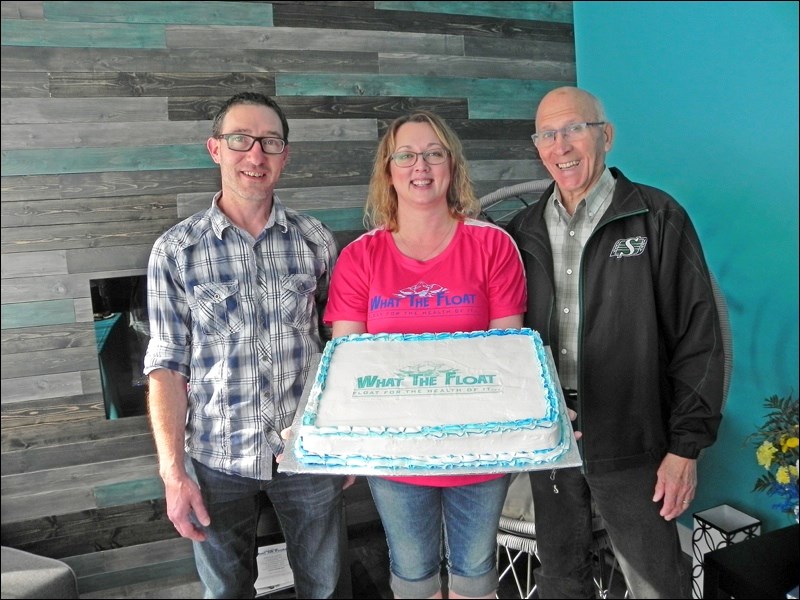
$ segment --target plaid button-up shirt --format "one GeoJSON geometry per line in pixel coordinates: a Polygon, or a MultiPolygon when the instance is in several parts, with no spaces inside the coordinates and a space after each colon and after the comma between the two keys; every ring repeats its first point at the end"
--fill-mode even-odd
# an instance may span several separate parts
{"type": "Polygon", "coordinates": [[[552,250],[555,284],[555,307],[558,312],[559,348],[551,348],[553,354],[559,353],[558,373],[561,385],[566,388],[577,389],[577,358],[580,311],[579,302],[579,282],[581,258],[584,246],[610,203],[613,195],[615,181],[607,167],[600,179],[584,199],[580,201],[572,217],[568,214],[562,203],[557,185],[544,210],[552,250]]]}
{"type": "Polygon", "coordinates": [[[178,372],[187,377],[189,406],[186,429],[186,450],[191,456],[214,470],[267,481],[272,476],[272,456],[284,450],[279,431],[290,426],[301,396],[311,357],[322,348],[318,307],[327,299],[329,278],[337,253],[332,233],[314,218],[286,209],[275,196],[270,219],[257,239],[233,225],[217,207],[218,193],[209,209],[179,223],[155,241],[148,267],[148,304],[151,338],[144,362],[146,374],[160,367],[178,372]]]}

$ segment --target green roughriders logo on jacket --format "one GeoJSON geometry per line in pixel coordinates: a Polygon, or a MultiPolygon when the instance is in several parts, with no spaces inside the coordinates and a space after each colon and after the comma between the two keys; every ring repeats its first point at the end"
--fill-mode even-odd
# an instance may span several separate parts
{"type": "Polygon", "coordinates": [[[643,254],[648,238],[641,236],[618,240],[614,245],[610,254],[610,257],[618,258],[631,257],[643,254]]]}

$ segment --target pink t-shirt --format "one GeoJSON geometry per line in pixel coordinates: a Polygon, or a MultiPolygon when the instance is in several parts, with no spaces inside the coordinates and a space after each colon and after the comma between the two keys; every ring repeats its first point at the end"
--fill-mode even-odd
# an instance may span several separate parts
{"type": "MultiPolygon", "coordinates": [[[[526,307],[526,288],[523,267],[518,249],[508,234],[497,226],[481,221],[468,219],[458,225],[455,235],[443,253],[431,260],[423,262],[407,257],[398,250],[390,233],[381,228],[366,233],[343,249],[334,267],[324,319],[328,323],[339,321],[365,322],[367,333],[429,333],[487,330],[491,320],[523,313],[526,307]]],[[[447,487],[475,483],[501,477],[501,475],[489,475],[389,477],[394,480],[415,484],[447,487]]]]}

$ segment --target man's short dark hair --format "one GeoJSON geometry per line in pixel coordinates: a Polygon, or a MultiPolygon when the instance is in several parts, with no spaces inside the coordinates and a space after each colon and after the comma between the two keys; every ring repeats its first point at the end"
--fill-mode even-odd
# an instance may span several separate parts
{"type": "Polygon", "coordinates": [[[289,139],[289,127],[287,119],[282,109],[273,98],[264,94],[253,92],[241,92],[228,99],[220,108],[214,118],[212,128],[212,135],[217,136],[222,134],[222,122],[228,111],[234,106],[243,104],[258,105],[262,105],[273,109],[277,114],[281,122],[283,130],[283,140],[288,143],[289,139]]]}

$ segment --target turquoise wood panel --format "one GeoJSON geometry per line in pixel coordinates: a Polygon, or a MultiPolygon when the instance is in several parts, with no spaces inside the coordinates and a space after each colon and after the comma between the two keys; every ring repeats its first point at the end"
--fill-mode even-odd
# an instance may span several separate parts
{"type": "Polygon", "coordinates": [[[0,38],[3,46],[24,46],[90,48],[166,48],[165,25],[92,24],[10,19],[2,20],[2,34],[0,38]]]}
{"type": "Polygon", "coordinates": [[[567,23],[571,24],[573,19],[572,2],[548,2],[500,1],[486,2],[464,1],[375,1],[375,8],[381,10],[398,10],[424,12],[481,16],[486,16],[507,19],[523,19],[567,23]]]}
{"type": "Polygon", "coordinates": [[[565,85],[566,82],[499,79],[485,79],[396,75],[350,74],[286,74],[276,74],[276,94],[283,96],[394,96],[466,97],[470,100],[470,118],[530,118],[531,111],[521,114],[519,107],[509,103],[510,99],[521,99],[526,102],[535,102],[549,90],[565,85]],[[491,117],[479,117],[472,114],[473,96],[480,106],[484,104],[488,106],[492,98],[492,109],[482,111],[493,113],[491,117]],[[503,107],[507,103],[509,107],[506,111],[503,107]]]}
{"type": "Polygon", "coordinates": [[[74,308],[74,303],[72,299],[56,300],[24,303],[6,304],[2,305],[2,317],[0,329],[9,329],[23,327],[32,327],[48,325],[67,324],[75,323],[76,319],[74,308]]]}
{"type": "Polygon", "coordinates": [[[303,212],[311,215],[317,218],[324,223],[334,231],[342,231],[359,230],[363,229],[363,207],[356,208],[308,210],[303,212]]]}
{"type": "Polygon", "coordinates": [[[3,151],[1,164],[3,176],[102,172],[111,171],[138,171],[184,169],[206,169],[214,165],[205,147],[199,144],[155,146],[128,148],[98,148],[40,149],[3,151]]]}
{"type": "Polygon", "coordinates": [[[158,476],[144,479],[133,480],[96,486],[93,491],[98,509],[116,506],[121,506],[144,501],[163,498],[165,493],[162,481],[158,476]]]}
{"type": "MultiPolygon", "coordinates": [[[[519,119],[531,121],[531,128],[539,101],[547,90],[543,90],[533,95],[527,94],[522,96],[502,97],[470,97],[468,102],[470,119],[519,119]]],[[[563,85],[569,84],[563,81],[563,85]]]]}
{"type": "Polygon", "coordinates": [[[198,25],[228,25],[273,26],[273,14],[272,5],[268,3],[210,1],[206,2],[154,1],[118,1],[104,2],[66,1],[46,1],[43,3],[45,20],[118,23],[152,23],[198,25]]]}

